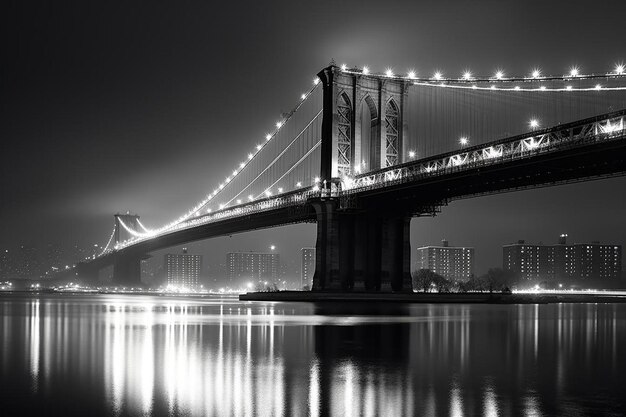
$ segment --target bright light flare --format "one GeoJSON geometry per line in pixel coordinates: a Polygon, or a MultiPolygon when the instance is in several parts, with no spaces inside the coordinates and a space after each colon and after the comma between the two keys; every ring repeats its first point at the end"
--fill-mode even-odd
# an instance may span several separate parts
{"type": "Polygon", "coordinates": [[[409,158],[414,159],[416,156],[416,152],[411,150],[410,152],[409,150],[408,156],[409,154],[409,158]]]}
{"type": "Polygon", "coordinates": [[[272,137],[272,135],[268,133],[265,137],[268,142],[272,137]]]}
{"type": "Polygon", "coordinates": [[[441,80],[443,76],[443,75],[440,71],[436,71],[434,74],[433,78],[437,80],[441,80]]]}
{"type": "Polygon", "coordinates": [[[347,70],[347,66],[346,64],[342,64],[341,67],[340,67],[342,71],[346,71],[347,70]]]}
{"type": "Polygon", "coordinates": [[[280,129],[282,127],[283,123],[283,121],[279,121],[277,122],[276,123],[276,128],[280,129]]]}
{"type": "Polygon", "coordinates": [[[385,72],[385,75],[388,77],[393,77],[394,75],[393,70],[391,68],[387,68],[385,72]]]}
{"type": "Polygon", "coordinates": [[[417,75],[416,74],[415,70],[410,70],[407,75],[408,75],[409,80],[410,79],[415,79],[417,75]]]}
{"type": "Polygon", "coordinates": [[[364,66],[362,70],[362,74],[366,75],[369,74],[369,68],[366,66],[364,66]]]}
{"type": "Polygon", "coordinates": [[[580,71],[578,67],[575,66],[570,69],[570,76],[575,77],[579,76],[580,71]]]}
{"type": "Polygon", "coordinates": [[[537,78],[541,77],[541,70],[537,68],[534,68],[532,72],[532,78],[537,78]]]}
{"type": "Polygon", "coordinates": [[[464,146],[468,144],[469,143],[469,139],[466,137],[462,137],[459,139],[459,143],[464,146]]]}
{"type": "Polygon", "coordinates": [[[471,80],[472,76],[472,75],[471,71],[467,70],[463,73],[463,79],[466,80],[471,80]]]}
{"type": "Polygon", "coordinates": [[[529,123],[530,128],[535,129],[539,127],[540,125],[539,121],[538,120],[533,118],[533,119],[530,120],[529,123]]]}
{"type": "Polygon", "coordinates": [[[320,79],[316,77],[316,78],[313,79],[313,83],[314,85],[318,85],[320,81],[320,79]]]}
{"type": "Polygon", "coordinates": [[[495,76],[496,79],[502,79],[504,76],[504,71],[499,69],[499,70],[496,71],[495,76]]]}
{"type": "Polygon", "coordinates": [[[626,71],[626,65],[622,64],[616,64],[614,71],[616,75],[623,75],[626,71]]]}
{"type": "Polygon", "coordinates": [[[305,100],[307,97],[307,95],[306,94],[302,94],[301,96],[301,100],[305,100]]]}

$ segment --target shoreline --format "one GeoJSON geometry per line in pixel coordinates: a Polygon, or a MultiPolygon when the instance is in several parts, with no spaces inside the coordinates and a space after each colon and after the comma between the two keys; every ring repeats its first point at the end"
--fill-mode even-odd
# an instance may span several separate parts
{"type": "Polygon", "coordinates": [[[497,293],[380,293],[354,292],[349,293],[333,292],[278,291],[280,292],[253,292],[239,295],[239,301],[290,302],[330,302],[334,303],[347,302],[386,302],[409,303],[462,303],[485,304],[537,304],[560,303],[626,303],[626,295],[576,294],[539,294],[515,293],[511,294],[497,293]]]}

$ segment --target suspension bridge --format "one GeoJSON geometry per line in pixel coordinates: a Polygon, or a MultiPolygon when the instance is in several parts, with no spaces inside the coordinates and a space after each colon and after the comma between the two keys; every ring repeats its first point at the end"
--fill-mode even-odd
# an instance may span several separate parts
{"type": "Polygon", "coordinates": [[[617,176],[626,173],[626,73],[623,64],[606,73],[584,74],[577,68],[562,76],[543,76],[538,69],[524,77],[507,77],[502,70],[490,77],[475,77],[468,71],[458,78],[449,78],[438,72],[422,79],[413,72],[399,76],[390,69],[383,73],[371,73],[369,69],[331,65],[318,73],[311,89],[302,95],[291,112],[282,115],[271,132],[260,138],[251,152],[238,160],[213,190],[185,213],[169,223],[156,228],[146,227],[136,214],[116,214],[114,228],[101,253],[76,264],[77,275],[94,279],[102,268],[113,266],[113,281],[129,285],[140,284],[140,262],[152,251],[203,239],[300,222],[317,223],[316,262],[313,290],[372,291],[398,291],[411,290],[409,225],[412,217],[430,216],[455,199],[617,176]]]}

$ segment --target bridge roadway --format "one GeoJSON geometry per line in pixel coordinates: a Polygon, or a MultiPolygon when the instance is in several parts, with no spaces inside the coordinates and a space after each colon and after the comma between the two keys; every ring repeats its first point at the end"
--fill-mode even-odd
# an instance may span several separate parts
{"type": "Polygon", "coordinates": [[[93,272],[114,264],[118,270],[116,282],[138,283],[139,261],[149,252],[204,239],[301,222],[317,222],[318,234],[316,247],[318,251],[314,289],[321,290],[355,289],[400,291],[410,285],[408,226],[411,217],[435,213],[439,207],[455,199],[624,175],[626,171],[626,132],[624,125],[626,109],[588,119],[535,132],[480,145],[454,152],[366,173],[344,181],[340,187],[333,184],[330,190],[310,191],[297,191],[231,208],[189,220],[177,229],[151,238],[137,241],[127,246],[78,265],[78,274],[94,276],[93,272]],[[617,120],[622,128],[605,129],[617,120]]]}

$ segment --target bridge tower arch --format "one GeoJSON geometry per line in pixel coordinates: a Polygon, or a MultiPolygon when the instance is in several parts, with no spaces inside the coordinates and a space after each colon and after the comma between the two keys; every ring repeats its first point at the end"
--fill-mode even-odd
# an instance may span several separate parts
{"type": "Polygon", "coordinates": [[[370,76],[349,71],[343,71],[338,67],[332,65],[317,73],[323,87],[322,155],[321,178],[328,180],[336,179],[344,175],[355,175],[355,165],[360,165],[356,171],[365,172],[400,164],[406,161],[407,155],[403,139],[408,133],[407,99],[409,87],[409,81],[392,77],[370,76]]]}

